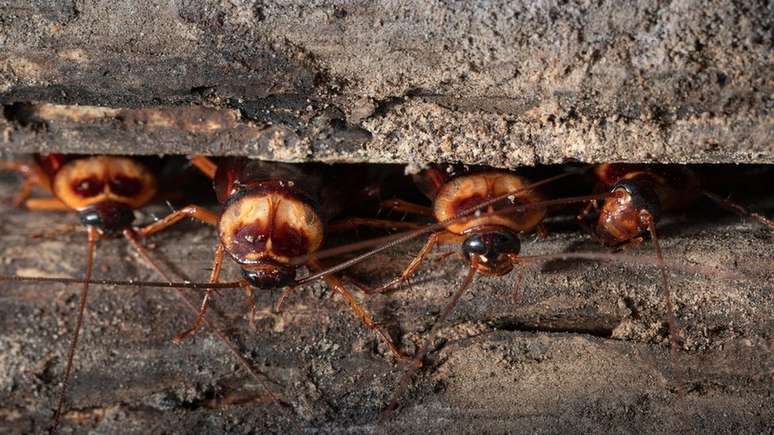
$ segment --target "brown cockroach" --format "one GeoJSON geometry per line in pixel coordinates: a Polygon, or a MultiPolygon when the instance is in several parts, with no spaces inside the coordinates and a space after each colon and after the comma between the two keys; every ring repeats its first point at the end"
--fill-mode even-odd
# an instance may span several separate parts
{"type": "MultiPolygon", "coordinates": [[[[596,201],[591,201],[576,218],[583,225],[593,209],[598,209],[598,215],[591,231],[592,235],[607,245],[613,247],[637,246],[649,237],[656,251],[658,259],[661,264],[661,279],[664,295],[666,320],[668,326],[673,359],[675,361],[680,331],[674,310],[674,303],[656,229],[656,224],[665,212],[688,209],[702,195],[723,207],[743,216],[752,218],[774,230],[774,222],[765,217],[703,188],[698,175],[686,166],[674,166],[626,164],[603,164],[594,167],[593,172],[599,184],[596,190],[605,190],[609,193],[600,207],[596,201]]],[[[682,389],[682,376],[678,369],[677,374],[678,383],[682,389]]]]}
{"type": "MultiPolygon", "coordinates": [[[[476,274],[498,276],[510,273],[516,264],[548,260],[550,256],[533,257],[520,255],[520,240],[519,235],[539,228],[549,206],[581,202],[604,198],[605,194],[553,200],[546,200],[535,188],[574,174],[570,172],[531,184],[524,178],[511,171],[489,169],[477,170],[463,169],[459,175],[439,167],[432,167],[423,171],[416,177],[417,185],[433,202],[432,208],[401,201],[394,202],[392,209],[434,217],[437,221],[432,230],[424,229],[429,236],[423,247],[398,277],[375,289],[363,289],[368,293],[382,293],[411,278],[437,244],[459,244],[463,256],[469,264],[469,269],[463,283],[443,310],[429,334],[429,338],[417,353],[401,384],[404,385],[421,363],[438,325],[442,324],[473,280],[476,274]],[[518,205],[507,212],[495,211],[495,206],[503,201],[518,205]]],[[[381,247],[357,257],[351,261],[361,261],[364,257],[385,249],[381,247]]],[[[408,237],[391,242],[389,246],[406,241],[408,237]]],[[[335,268],[348,267],[348,261],[335,268]]]]}
{"type": "MultiPolygon", "coordinates": [[[[148,165],[135,158],[112,156],[66,156],[59,153],[36,157],[36,162],[0,161],[0,169],[21,173],[25,178],[13,202],[33,211],[73,211],[79,214],[81,223],[87,228],[88,237],[85,278],[80,294],[79,308],[75,326],[67,355],[61,391],[52,422],[51,433],[58,430],[64,407],[80,331],[83,321],[89,287],[88,282],[92,276],[96,243],[101,239],[107,237],[123,236],[140,256],[168,281],[173,281],[172,276],[162,268],[160,263],[153,259],[139,241],[138,232],[143,233],[148,230],[133,227],[134,211],[146,205],[157,193],[158,185],[154,172],[148,165]],[[31,198],[33,187],[39,187],[52,196],[44,198],[31,198]]],[[[246,368],[256,380],[265,387],[263,374],[253,367],[221,330],[208,319],[200,318],[200,322],[206,322],[211,329],[226,345],[242,366],[246,368]]],[[[179,289],[178,295],[184,304],[199,315],[199,311],[179,289]]]]}
{"type": "MultiPolygon", "coordinates": [[[[441,243],[460,244],[463,257],[471,264],[462,284],[441,312],[428,335],[427,343],[417,351],[415,364],[407,371],[400,384],[403,389],[427,350],[431,339],[438,327],[445,320],[478,273],[485,275],[503,275],[509,273],[517,263],[525,264],[563,258],[609,259],[633,263],[631,258],[624,259],[620,254],[580,253],[528,256],[520,255],[519,233],[537,228],[549,206],[615,198],[616,193],[610,192],[586,196],[545,200],[534,190],[537,185],[553,181],[556,177],[531,185],[510,171],[487,170],[454,176],[445,171],[434,168],[421,173],[417,184],[433,199],[433,208],[411,205],[402,209],[426,215],[434,215],[438,221],[433,230],[425,229],[430,236],[422,249],[400,276],[369,292],[383,292],[410,278],[416,272],[435,244],[441,243]],[[495,211],[494,206],[505,198],[518,205],[495,211]],[[474,213],[469,213],[471,209],[479,209],[474,213]],[[465,213],[470,216],[461,219],[465,213]]],[[[641,258],[636,262],[659,266],[663,272],[666,263],[657,248],[657,257],[652,259],[641,258]]],[[[381,252],[383,247],[357,257],[352,261],[359,261],[376,251],[381,252]]],[[[416,233],[391,242],[390,247],[407,240],[416,233]]],[[[346,261],[332,270],[348,267],[346,261]]],[[[392,409],[398,403],[393,401],[388,409],[392,409]]]]}
{"type": "MultiPolygon", "coordinates": [[[[191,161],[212,179],[216,194],[222,206],[217,214],[195,205],[189,205],[138,231],[139,236],[147,237],[188,217],[216,227],[218,236],[210,282],[218,283],[224,259],[227,255],[240,266],[243,285],[248,294],[252,313],[256,310],[252,297],[253,289],[269,290],[285,289],[277,305],[282,303],[296,286],[296,270],[303,264],[317,271],[324,269],[315,257],[323,242],[325,231],[344,231],[363,226],[387,229],[416,228],[416,224],[408,222],[396,222],[377,219],[353,218],[330,222],[344,207],[359,202],[360,195],[347,191],[344,187],[351,186],[362,192],[363,187],[352,183],[343,177],[350,176],[325,165],[307,165],[303,166],[244,159],[225,159],[219,166],[205,156],[194,156],[191,161]]],[[[389,335],[360,304],[339,278],[330,274],[321,276],[331,288],[342,297],[365,325],[377,333],[396,357],[404,360],[411,359],[402,353],[389,335]]],[[[177,336],[175,340],[181,340],[195,332],[201,325],[215,289],[208,289],[203,298],[197,319],[190,328],[177,336]]]]}
{"type": "MultiPolygon", "coordinates": [[[[444,220],[406,233],[387,237],[379,240],[366,241],[356,247],[380,246],[378,248],[344,263],[291,282],[290,286],[297,286],[330,273],[336,272],[368,257],[405,241],[427,234],[432,234],[471,220],[492,218],[501,221],[504,216],[534,209],[544,209],[550,205],[556,205],[574,202],[586,201],[590,197],[560,199],[526,204],[520,201],[518,205],[495,210],[481,210],[482,207],[488,207],[502,201],[507,201],[509,196],[518,197],[519,193],[536,188],[536,184],[526,185],[521,187],[473,204],[444,220]]],[[[585,253],[569,253],[555,255],[526,257],[522,258],[538,261],[567,258],[572,259],[610,260],[628,263],[653,265],[655,260],[642,257],[628,257],[623,254],[585,253]]],[[[130,282],[111,280],[91,280],[93,284],[127,285],[169,287],[186,287],[202,289],[214,289],[237,288],[242,286],[243,282],[217,283],[130,282]]],[[[444,309],[430,332],[430,338],[438,327],[449,314],[465,290],[470,284],[474,275],[473,263],[477,261],[475,255],[471,260],[471,269],[465,278],[464,283],[454,295],[451,301],[444,309]]],[[[65,280],[57,278],[33,278],[0,276],[0,280],[29,281],[83,282],[77,279],[65,280]]],[[[338,255],[348,251],[339,247],[315,252],[316,258],[325,258],[338,255]]],[[[309,261],[308,254],[289,260],[289,265],[299,265],[309,261]]],[[[695,267],[686,268],[690,272],[706,272],[695,267]]],[[[420,359],[428,347],[427,343],[417,355],[420,359]]],[[[670,263],[669,268],[680,269],[681,265],[670,263]]],[[[553,180],[549,179],[539,183],[546,183],[553,180]]],[[[711,273],[718,274],[718,270],[712,270],[711,273]]],[[[598,199],[605,195],[597,195],[598,199]]]]}

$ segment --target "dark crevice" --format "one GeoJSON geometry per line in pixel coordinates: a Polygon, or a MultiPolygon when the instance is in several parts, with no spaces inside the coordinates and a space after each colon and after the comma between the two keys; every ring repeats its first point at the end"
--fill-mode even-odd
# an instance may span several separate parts
{"type": "Polygon", "coordinates": [[[613,333],[614,325],[608,323],[608,319],[599,319],[595,323],[594,319],[589,319],[582,322],[563,321],[559,321],[540,323],[514,319],[498,319],[487,323],[494,329],[513,332],[539,332],[576,334],[589,335],[602,338],[610,339],[613,333]]]}
{"type": "Polygon", "coordinates": [[[37,130],[45,127],[45,122],[37,116],[36,110],[37,106],[35,104],[23,102],[17,102],[10,104],[3,105],[3,116],[9,121],[17,124],[22,127],[30,127],[37,130]]]}

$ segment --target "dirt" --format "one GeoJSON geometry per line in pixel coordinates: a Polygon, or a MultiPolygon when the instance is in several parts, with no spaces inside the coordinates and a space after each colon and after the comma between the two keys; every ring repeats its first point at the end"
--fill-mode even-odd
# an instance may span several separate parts
{"type": "Polygon", "coordinates": [[[507,167],[542,163],[624,161],[769,163],[774,161],[770,96],[773,90],[771,9],[765,2],[740,1],[634,2],[623,8],[616,2],[559,1],[533,2],[496,1],[471,3],[378,1],[129,1],[118,5],[87,2],[12,1],[0,11],[0,101],[4,106],[0,152],[59,151],[94,153],[237,154],[272,160],[370,161],[421,164],[428,162],[455,161],[507,167]],[[100,106],[112,111],[153,109],[188,119],[202,107],[226,117],[238,113],[236,134],[189,130],[178,121],[162,127],[111,117],[85,122],[44,118],[30,124],[24,114],[28,105],[59,104],[77,112],[81,106],[100,106]]]}
{"type": "MultiPolygon", "coordinates": [[[[765,433],[771,430],[774,332],[771,259],[772,232],[718,211],[702,211],[665,220],[660,228],[666,258],[701,269],[669,274],[683,336],[676,360],[670,356],[658,270],[651,265],[620,265],[581,260],[559,261],[524,268],[522,289],[515,291],[517,271],[500,278],[478,278],[433,342],[426,366],[401,394],[396,414],[383,418],[405,370],[337,297],[319,283],[295,291],[281,317],[269,311],[278,294],[256,294],[260,314],[251,328],[243,291],[224,291],[216,298],[217,318],[250,362],[273,380],[269,387],[290,406],[272,404],[264,386],[251,378],[216,337],[206,330],[177,346],[169,339],[188,326],[193,317],[168,290],[96,287],[92,290],[65,419],[64,432],[121,433],[303,432],[316,433],[453,433],[662,432],[765,433]],[[743,279],[725,277],[723,270],[745,271],[743,279]]],[[[79,286],[51,284],[1,285],[0,427],[4,433],[45,432],[58,394],[64,354],[74,322],[79,286]]],[[[0,244],[1,273],[79,277],[84,267],[85,235],[72,214],[29,213],[4,206],[0,244]]],[[[455,255],[436,265],[428,265],[410,285],[388,295],[361,299],[408,353],[414,352],[465,273],[464,262],[455,255]]],[[[191,223],[153,240],[154,255],[180,267],[194,280],[206,280],[216,237],[210,229],[191,223]]],[[[526,237],[521,251],[525,255],[561,252],[605,252],[569,219],[550,221],[548,238],[526,237]]],[[[120,239],[100,243],[96,277],[159,279],[120,239]]],[[[369,283],[383,282],[396,274],[420,245],[414,242],[356,267],[350,274],[369,283]]],[[[642,259],[654,254],[647,244],[632,252],[642,259]]],[[[164,213],[163,207],[145,211],[145,217],[164,213]]],[[[756,208],[770,214],[772,208],[759,203],[756,208]]],[[[5,197],[12,183],[2,183],[5,197]]],[[[237,276],[230,264],[226,277],[237,276]]]]}

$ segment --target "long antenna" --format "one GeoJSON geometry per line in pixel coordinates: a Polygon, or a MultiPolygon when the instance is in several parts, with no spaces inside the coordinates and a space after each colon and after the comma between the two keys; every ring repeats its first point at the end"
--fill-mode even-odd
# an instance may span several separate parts
{"type": "Polygon", "coordinates": [[[683,372],[678,360],[679,356],[678,351],[678,335],[681,329],[678,323],[675,312],[672,292],[668,280],[667,268],[656,232],[654,219],[651,214],[646,212],[644,219],[650,233],[652,242],[656,250],[659,266],[665,302],[666,319],[669,331],[670,353],[677,384],[677,391],[678,399],[683,399],[684,395],[684,379],[683,372]]]}
{"type": "MultiPolygon", "coordinates": [[[[412,239],[444,228],[451,224],[464,219],[484,207],[513,195],[513,192],[485,202],[465,210],[454,217],[428,226],[420,229],[407,232],[402,235],[396,235],[391,241],[372,250],[320,272],[308,275],[296,281],[293,285],[302,285],[320,278],[325,275],[345,269],[375,255],[412,239]]],[[[543,201],[536,203],[517,205],[481,214],[482,217],[499,214],[523,211],[555,205],[561,205],[603,199],[609,195],[605,194],[588,195],[543,201]]],[[[327,255],[327,251],[320,251],[319,256],[327,255]]]]}
{"type": "Polygon", "coordinates": [[[192,282],[152,281],[128,280],[90,279],[87,280],[75,278],[57,277],[35,277],[0,275],[0,282],[4,281],[15,282],[47,282],[67,284],[85,284],[115,286],[142,287],[175,288],[204,289],[210,288],[221,289],[227,289],[240,288],[241,282],[206,283],[192,282]]]}
{"type": "Polygon", "coordinates": [[[53,417],[52,427],[50,428],[49,433],[53,434],[57,433],[61,421],[62,413],[66,400],[67,391],[71,374],[80,331],[81,329],[85,312],[89,286],[89,280],[93,271],[93,266],[95,246],[99,236],[97,228],[88,225],[88,235],[85,277],[85,281],[81,290],[78,315],[67,355],[61,390],[56,410],[53,417]]]}
{"type": "Polygon", "coordinates": [[[427,353],[435,335],[459,301],[463,294],[470,286],[476,274],[476,268],[472,264],[462,284],[444,308],[428,334],[426,339],[419,351],[415,355],[413,364],[408,367],[401,378],[398,389],[396,390],[390,403],[381,416],[380,421],[382,422],[394,412],[398,405],[399,400],[415,373],[422,366],[422,360],[427,353]]]}
{"type": "MultiPolygon", "coordinates": [[[[283,408],[288,407],[293,408],[290,404],[281,399],[274,394],[267,384],[267,380],[276,384],[276,382],[271,379],[264,373],[254,367],[241,353],[234,343],[226,336],[224,332],[207,317],[204,317],[204,321],[210,330],[216,334],[238,361],[266,391],[273,403],[279,404],[283,408]]],[[[126,229],[123,233],[125,237],[140,256],[151,265],[154,270],[171,282],[171,277],[157,261],[153,259],[137,238],[136,233],[131,229],[126,229]]],[[[177,294],[180,300],[190,309],[198,315],[199,311],[197,307],[186,297],[182,289],[177,288],[177,294]]],[[[208,288],[213,288],[212,284],[208,284],[208,288]]],[[[295,424],[295,420],[291,419],[295,424]]]]}

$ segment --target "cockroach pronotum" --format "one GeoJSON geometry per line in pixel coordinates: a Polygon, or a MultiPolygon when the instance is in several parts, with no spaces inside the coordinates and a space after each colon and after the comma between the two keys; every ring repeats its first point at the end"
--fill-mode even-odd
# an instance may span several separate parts
{"type": "MultiPolygon", "coordinates": [[[[67,390],[73,366],[76,349],[85,311],[89,286],[88,282],[92,276],[96,243],[101,239],[107,237],[123,236],[140,256],[168,281],[173,281],[172,276],[151,256],[139,241],[137,231],[146,232],[133,227],[134,211],[146,205],[157,193],[158,187],[156,177],[151,168],[138,159],[114,156],[67,156],[58,154],[37,157],[36,162],[0,161],[0,169],[22,173],[25,179],[13,202],[33,211],[74,211],[79,214],[81,223],[86,226],[88,236],[85,279],[81,292],[77,318],[67,355],[61,390],[52,423],[51,432],[58,431],[67,395],[67,390]],[[39,187],[53,196],[45,198],[31,198],[33,187],[39,187]]],[[[242,366],[246,368],[257,381],[263,384],[263,375],[248,362],[220,329],[207,319],[200,317],[199,322],[206,322],[211,329],[226,345],[242,366]]],[[[198,314],[198,309],[179,290],[178,295],[183,303],[198,314]]]]}

